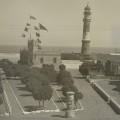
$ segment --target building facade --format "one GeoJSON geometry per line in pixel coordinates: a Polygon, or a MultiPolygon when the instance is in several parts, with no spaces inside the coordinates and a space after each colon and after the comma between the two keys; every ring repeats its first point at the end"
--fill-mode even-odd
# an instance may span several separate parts
{"type": "Polygon", "coordinates": [[[33,66],[43,68],[41,67],[45,64],[50,65],[54,65],[54,69],[57,70],[59,70],[59,66],[61,63],[61,55],[60,51],[56,51],[52,50],[50,51],[46,50],[42,50],[39,46],[38,44],[40,43],[36,40],[37,41],[33,40],[28,40],[28,50],[22,50],[20,53],[20,59],[21,63],[23,63],[27,61],[27,64],[33,66]]]}
{"type": "Polygon", "coordinates": [[[98,62],[103,65],[105,71],[105,75],[110,76],[120,76],[120,55],[105,54],[97,54],[96,57],[97,62],[98,62]]]}

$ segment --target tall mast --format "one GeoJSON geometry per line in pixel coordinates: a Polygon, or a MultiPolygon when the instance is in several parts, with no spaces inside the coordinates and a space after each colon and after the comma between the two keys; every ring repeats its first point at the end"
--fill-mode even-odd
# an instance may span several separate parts
{"type": "Polygon", "coordinates": [[[30,23],[30,41],[31,39],[31,20],[29,15],[30,23]]]}

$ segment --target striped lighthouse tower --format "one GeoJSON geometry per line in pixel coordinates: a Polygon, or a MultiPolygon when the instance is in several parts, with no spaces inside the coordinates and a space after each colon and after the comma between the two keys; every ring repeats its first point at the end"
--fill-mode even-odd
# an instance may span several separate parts
{"type": "Polygon", "coordinates": [[[81,54],[84,56],[88,56],[90,51],[90,27],[91,17],[91,13],[89,5],[87,5],[84,10],[84,14],[83,25],[83,32],[82,45],[81,54]]]}

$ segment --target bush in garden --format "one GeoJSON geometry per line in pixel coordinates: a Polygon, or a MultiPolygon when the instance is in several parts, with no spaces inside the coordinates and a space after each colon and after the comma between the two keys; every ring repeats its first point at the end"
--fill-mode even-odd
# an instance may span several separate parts
{"type": "Polygon", "coordinates": [[[39,108],[40,106],[40,102],[43,101],[43,109],[44,107],[44,101],[49,100],[50,100],[53,94],[53,91],[50,85],[42,85],[44,86],[39,86],[39,88],[37,88],[32,92],[33,96],[34,99],[39,101],[39,108]]]}
{"type": "Polygon", "coordinates": [[[40,70],[40,73],[43,74],[47,75],[49,78],[49,82],[56,82],[57,80],[57,73],[54,69],[54,66],[52,65],[43,64],[43,66],[40,70]]]}
{"type": "Polygon", "coordinates": [[[84,62],[84,64],[83,62],[81,66],[79,66],[79,72],[84,76],[85,76],[89,75],[91,70],[95,67],[95,63],[91,62],[84,62]]]}
{"type": "Polygon", "coordinates": [[[1,96],[0,99],[0,106],[3,102],[3,100],[1,96]]]}
{"type": "Polygon", "coordinates": [[[59,84],[65,85],[66,84],[74,84],[74,80],[73,80],[70,72],[68,71],[66,71],[66,69],[65,65],[61,65],[59,66],[60,70],[57,76],[57,80],[59,84]]]}
{"type": "Polygon", "coordinates": [[[3,88],[1,82],[0,83],[0,94],[4,93],[3,92],[3,88]]]}
{"type": "Polygon", "coordinates": [[[76,104],[78,100],[83,98],[83,94],[80,92],[79,92],[77,87],[73,85],[64,85],[62,88],[62,93],[66,98],[67,96],[67,94],[66,93],[70,91],[74,92],[75,93],[74,96],[74,102],[76,107],[77,107],[76,104]]]}

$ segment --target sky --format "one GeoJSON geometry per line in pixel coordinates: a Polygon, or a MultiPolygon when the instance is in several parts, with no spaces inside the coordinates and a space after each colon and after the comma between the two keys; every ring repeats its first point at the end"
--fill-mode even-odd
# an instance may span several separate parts
{"type": "MultiPolygon", "coordinates": [[[[48,32],[46,31],[40,30],[40,37],[43,46],[66,46],[81,47],[82,41],[81,43],[83,32],[83,20],[84,14],[83,16],[84,9],[88,2],[91,9],[92,14],[91,17],[92,18],[91,23],[90,37],[91,39],[91,47],[112,47],[119,48],[120,46],[120,0],[0,0],[0,45],[27,45],[27,41],[29,37],[30,33],[30,32],[26,33],[26,38],[22,38],[20,34],[25,33],[24,29],[27,22],[30,22],[29,15],[36,17],[36,20],[31,20],[31,24],[37,26],[39,22],[40,23],[45,26],[48,30],[48,32]]],[[[32,31],[32,37],[35,38],[35,32],[32,28],[31,33],[32,31]]]]}

